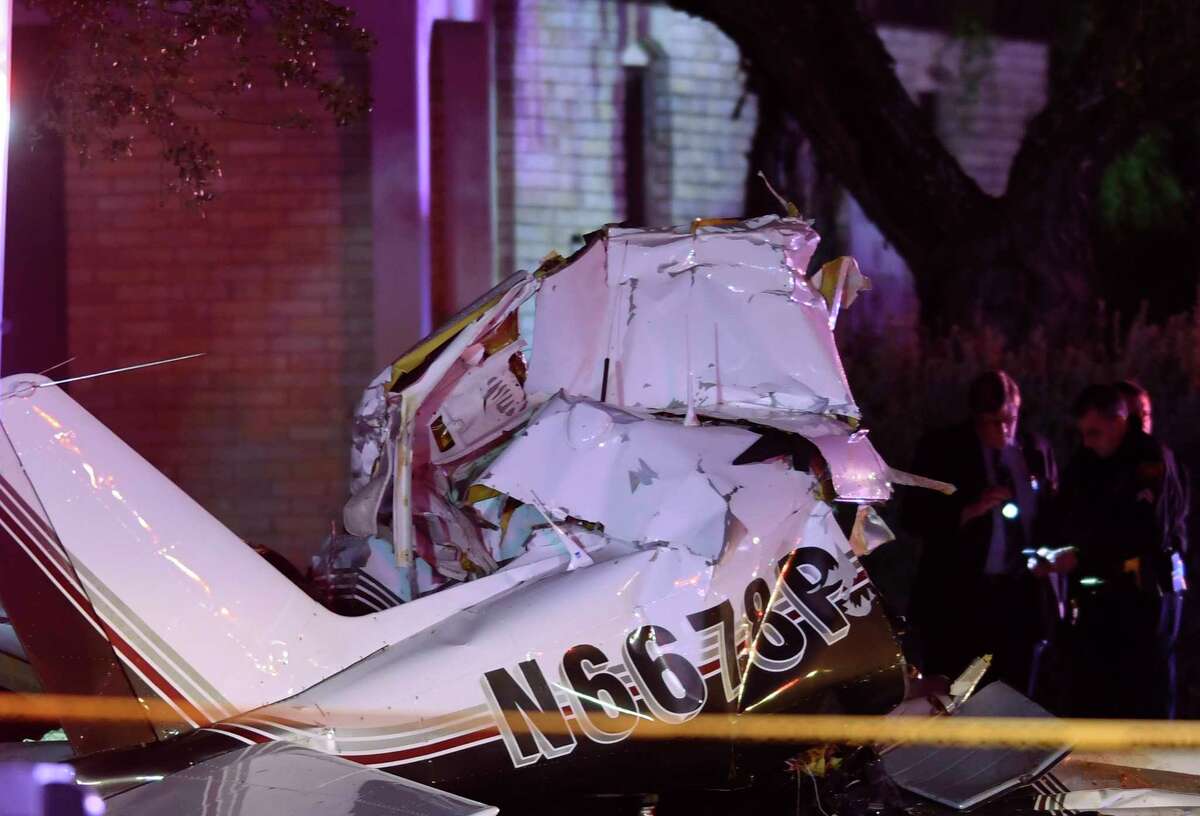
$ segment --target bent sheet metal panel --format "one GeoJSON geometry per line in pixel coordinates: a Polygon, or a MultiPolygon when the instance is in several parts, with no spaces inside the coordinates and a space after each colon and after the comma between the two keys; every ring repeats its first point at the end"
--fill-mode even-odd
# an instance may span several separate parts
{"type": "Polygon", "coordinates": [[[106,800],[108,816],[198,816],[215,813],[225,816],[261,816],[265,814],[289,814],[293,816],[387,816],[391,814],[419,814],[423,816],[493,816],[499,809],[330,756],[281,742],[238,749],[157,780],[148,777],[145,784],[106,800]]]}
{"type": "Polygon", "coordinates": [[[600,399],[603,386],[604,370],[612,313],[613,290],[606,284],[607,241],[597,239],[579,258],[542,280],[536,296],[532,354],[526,388],[531,395],[548,396],[560,390],[570,394],[600,399]]]}
{"type": "Polygon", "coordinates": [[[805,435],[821,452],[829,467],[835,491],[838,498],[845,501],[864,502],[881,502],[889,499],[892,491],[888,468],[869,440],[865,431],[859,431],[852,434],[805,435]]]}
{"type": "Polygon", "coordinates": [[[857,416],[828,324],[828,310],[822,298],[808,286],[803,274],[818,238],[804,221],[770,216],[729,226],[671,230],[607,229],[605,236],[544,280],[538,296],[528,391],[547,396],[559,390],[620,405],[683,413],[690,402],[713,416],[755,419],[777,415],[799,421],[796,411],[834,412],[857,416]]]}
{"type": "MultiPolygon", "coordinates": [[[[481,483],[539,507],[556,519],[571,517],[602,524],[607,535],[628,541],[673,543],[715,562],[725,545],[731,497],[747,487],[745,480],[779,468],[772,465],[731,466],[731,462],[758,438],[751,430],[727,426],[685,427],[676,421],[644,418],[602,403],[556,396],[546,404],[530,424],[480,478],[481,483]]],[[[774,505],[779,511],[775,523],[785,515],[791,502],[786,493],[777,496],[774,505]]],[[[811,482],[797,473],[794,492],[803,492],[811,482]]]]}
{"type": "Polygon", "coordinates": [[[620,290],[613,302],[610,384],[607,399],[621,406],[682,412],[686,409],[736,416],[741,405],[756,413],[768,408],[797,412],[858,416],[829,327],[827,306],[802,275],[812,249],[794,257],[786,250],[794,238],[815,235],[799,220],[759,219],[734,228],[704,228],[695,233],[609,230],[608,286],[620,290]]]}

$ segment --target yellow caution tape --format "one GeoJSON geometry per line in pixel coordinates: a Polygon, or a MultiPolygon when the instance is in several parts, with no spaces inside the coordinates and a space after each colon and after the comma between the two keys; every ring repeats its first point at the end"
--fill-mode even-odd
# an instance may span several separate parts
{"type": "Polygon", "coordinates": [[[179,715],[164,701],[157,699],[139,699],[131,697],[43,694],[14,694],[0,694],[0,721],[57,721],[61,723],[140,723],[151,722],[174,724],[179,722],[179,715]]]}
{"type": "MultiPolygon", "coordinates": [[[[866,745],[918,744],[1001,747],[1071,747],[1078,750],[1101,751],[1143,748],[1200,748],[1200,722],[1185,721],[948,717],[772,714],[701,714],[680,725],[639,718],[631,738],[647,739],[866,745]]],[[[178,715],[162,700],[139,701],[133,698],[36,694],[0,694],[0,721],[57,721],[63,723],[178,722],[178,715]]],[[[557,713],[533,713],[528,715],[513,713],[507,719],[515,732],[535,728],[547,733],[573,727],[557,713]]],[[[359,723],[376,712],[326,711],[333,723],[345,718],[359,723]]],[[[394,711],[378,712],[380,721],[395,722],[404,717],[394,711]]]]}
{"type": "MultiPolygon", "coordinates": [[[[947,717],[845,715],[753,714],[738,715],[703,714],[683,724],[673,725],[654,720],[639,720],[633,738],[673,740],[711,740],[749,742],[822,743],[857,745],[927,744],[932,745],[1006,747],[1070,747],[1078,750],[1101,751],[1140,748],[1200,748],[1200,722],[1037,718],[947,717]]],[[[562,722],[556,716],[536,714],[531,720],[545,731],[562,722]]],[[[519,716],[509,719],[514,728],[523,727],[519,716]]]]}

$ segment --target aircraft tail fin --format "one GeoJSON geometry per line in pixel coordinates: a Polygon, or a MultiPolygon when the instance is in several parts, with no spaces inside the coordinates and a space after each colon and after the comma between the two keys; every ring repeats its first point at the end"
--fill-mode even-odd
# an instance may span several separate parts
{"type": "MultiPolygon", "coordinates": [[[[0,596],[6,617],[14,623],[19,640],[44,693],[130,699],[137,696],[108,635],[58,540],[34,489],[21,468],[13,447],[5,435],[0,441],[0,571],[0,596]]],[[[67,722],[63,724],[76,753],[114,748],[154,739],[155,733],[149,720],[115,724],[67,722]]]]}
{"type": "Polygon", "coordinates": [[[180,728],[199,727],[293,695],[381,647],[378,633],[322,608],[61,390],[39,375],[14,375],[0,382],[0,552],[4,557],[0,596],[47,690],[75,693],[116,693],[159,696],[177,713],[180,728]]]}

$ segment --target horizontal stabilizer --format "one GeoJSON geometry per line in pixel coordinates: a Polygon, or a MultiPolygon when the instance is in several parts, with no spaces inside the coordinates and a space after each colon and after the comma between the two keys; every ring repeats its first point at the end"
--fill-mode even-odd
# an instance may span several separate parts
{"type": "Polygon", "coordinates": [[[273,743],[236,750],[117,795],[106,802],[108,816],[199,816],[218,813],[228,816],[259,816],[263,814],[288,814],[292,816],[332,816],[336,814],[430,816],[492,816],[498,809],[335,757],[285,743],[273,743]]]}

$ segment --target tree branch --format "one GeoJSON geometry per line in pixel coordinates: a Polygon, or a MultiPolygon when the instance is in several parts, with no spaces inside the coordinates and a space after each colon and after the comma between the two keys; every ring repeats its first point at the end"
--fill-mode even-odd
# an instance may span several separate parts
{"type": "Polygon", "coordinates": [[[671,6],[713,22],[735,41],[755,74],[754,80],[796,116],[822,164],[849,190],[888,240],[907,258],[915,274],[921,275],[922,261],[994,203],[964,171],[928,126],[895,74],[892,61],[873,27],[848,0],[805,0],[801,3],[772,0],[668,0],[671,6]]]}
{"type": "MultiPolygon", "coordinates": [[[[363,118],[371,107],[366,87],[345,80],[335,58],[338,50],[369,51],[373,40],[365,30],[353,24],[353,11],[333,0],[26,0],[26,4],[47,14],[59,41],[51,56],[54,64],[45,126],[63,133],[84,159],[96,153],[111,158],[130,152],[134,132],[143,131],[159,143],[161,154],[178,169],[178,180],[172,185],[198,203],[210,199],[221,168],[201,125],[213,116],[234,122],[222,100],[231,103],[263,79],[311,91],[327,115],[339,126],[363,118]],[[202,90],[197,87],[199,53],[220,42],[228,65],[221,78],[202,90]],[[178,99],[191,102],[202,114],[177,104],[178,99]]],[[[311,119],[298,107],[271,124],[276,127],[309,127],[311,119]]]]}

